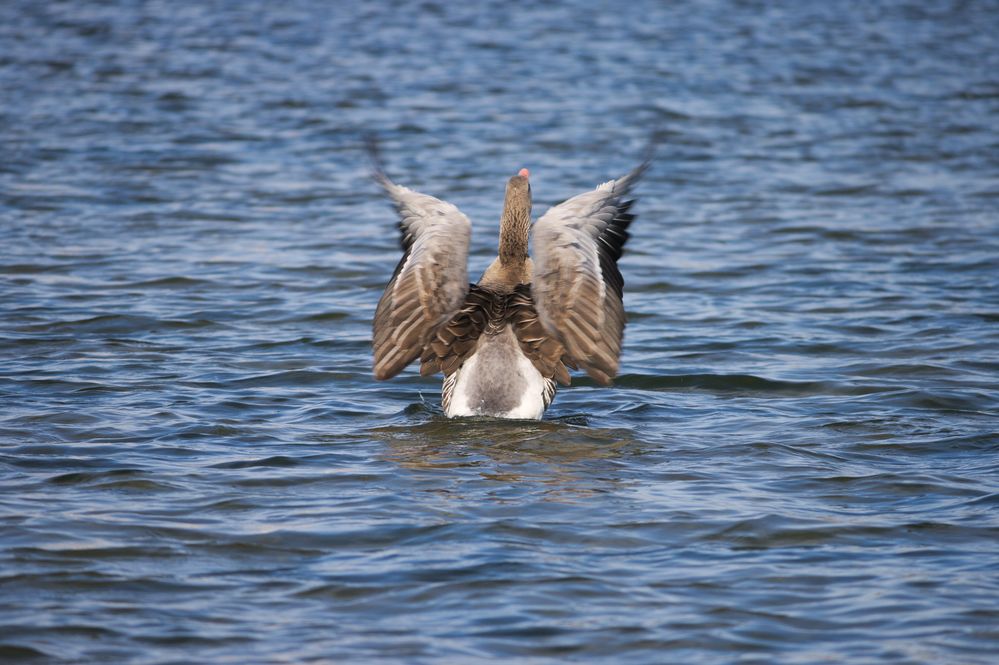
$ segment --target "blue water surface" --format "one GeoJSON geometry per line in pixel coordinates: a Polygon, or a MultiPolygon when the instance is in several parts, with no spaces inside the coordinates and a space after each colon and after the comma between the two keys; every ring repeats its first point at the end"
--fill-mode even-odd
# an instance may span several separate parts
{"type": "Polygon", "coordinates": [[[820,663],[995,663],[999,637],[999,3],[993,1],[757,2],[740,0],[529,3],[491,2],[6,2],[0,5],[0,663],[820,663]],[[639,187],[633,236],[621,261],[629,320],[619,379],[608,389],[578,375],[541,422],[448,421],[441,415],[438,378],[422,379],[414,368],[387,384],[371,379],[370,319],[400,253],[393,212],[369,177],[361,137],[378,133],[389,172],[397,181],[455,202],[474,220],[472,275],[492,260],[505,179],[530,168],[537,212],[635,166],[650,136],[659,142],[656,164],[639,187]]]}

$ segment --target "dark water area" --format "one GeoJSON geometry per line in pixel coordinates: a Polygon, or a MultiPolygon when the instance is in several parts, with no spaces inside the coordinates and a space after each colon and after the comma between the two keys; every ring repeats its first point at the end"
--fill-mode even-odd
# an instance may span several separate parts
{"type": "Polygon", "coordinates": [[[38,2],[12,0],[0,4],[0,663],[598,662],[661,663],[995,663],[999,630],[999,3],[983,1],[598,3],[38,2]],[[537,211],[630,169],[651,133],[660,141],[657,163],[639,187],[638,220],[622,263],[629,320],[620,377],[610,390],[578,376],[540,423],[445,420],[437,380],[411,370],[385,384],[371,378],[370,319],[399,254],[393,212],[369,178],[360,135],[378,131],[391,175],[401,183],[454,201],[473,219],[473,276],[492,258],[505,178],[530,167],[537,211]]]}

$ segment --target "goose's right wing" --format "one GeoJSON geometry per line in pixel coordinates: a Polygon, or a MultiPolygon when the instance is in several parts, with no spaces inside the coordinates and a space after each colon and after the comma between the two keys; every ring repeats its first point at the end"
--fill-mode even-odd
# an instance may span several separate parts
{"type": "Polygon", "coordinates": [[[399,213],[402,248],[405,252],[378,304],[373,326],[374,370],[375,379],[387,379],[394,376],[419,356],[439,326],[449,321],[461,307],[468,292],[467,260],[471,231],[470,221],[454,205],[396,184],[379,171],[374,175],[393,201],[399,213]]]}
{"type": "Polygon", "coordinates": [[[633,201],[626,198],[631,188],[649,165],[647,161],[626,175],[570,199],[546,212],[534,226],[534,272],[531,291],[539,319],[545,330],[562,343],[568,356],[598,382],[607,385],[617,373],[625,319],[622,297],[623,280],[616,264],[628,237],[627,228],[635,216],[629,212],[633,201]]]}

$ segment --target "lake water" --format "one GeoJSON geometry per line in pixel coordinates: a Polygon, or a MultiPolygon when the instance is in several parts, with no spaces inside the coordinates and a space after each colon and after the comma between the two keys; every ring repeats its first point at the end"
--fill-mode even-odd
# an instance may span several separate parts
{"type": "Polygon", "coordinates": [[[12,0],[0,4],[0,609],[0,661],[60,663],[549,663],[994,663],[999,637],[999,3],[990,1],[569,3],[51,2],[12,0]],[[653,133],[660,143],[656,164],[638,189],[637,220],[622,263],[629,320],[620,377],[610,390],[578,376],[540,422],[447,421],[440,412],[439,382],[410,371],[385,384],[371,378],[370,319],[399,254],[394,214],[368,175],[360,136],[377,131],[393,178],[455,202],[474,220],[472,274],[492,258],[505,179],[530,167],[537,211],[630,169],[653,133]]]}

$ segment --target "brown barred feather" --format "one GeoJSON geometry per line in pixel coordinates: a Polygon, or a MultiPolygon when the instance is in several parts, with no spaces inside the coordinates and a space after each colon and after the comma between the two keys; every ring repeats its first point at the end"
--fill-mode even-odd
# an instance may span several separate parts
{"type": "Polygon", "coordinates": [[[523,352],[546,379],[554,379],[563,385],[570,385],[570,380],[563,346],[545,331],[538,318],[528,284],[521,284],[511,293],[503,294],[472,284],[463,306],[450,321],[438,328],[433,339],[423,348],[421,372],[424,376],[441,371],[447,377],[454,373],[476,351],[479,338],[484,334],[491,335],[501,333],[507,324],[511,326],[523,352]]]}

